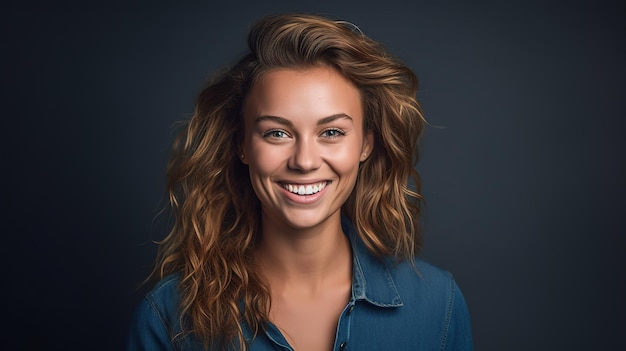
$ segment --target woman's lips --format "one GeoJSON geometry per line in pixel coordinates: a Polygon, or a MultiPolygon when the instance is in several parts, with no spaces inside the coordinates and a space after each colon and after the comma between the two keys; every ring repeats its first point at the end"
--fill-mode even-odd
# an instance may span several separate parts
{"type": "Polygon", "coordinates": [[[296,194],[301,196],[305,196],[312,195],[321,191],[330,183],[327,181],[323,181],[319,182],[307,184],[291,183],[280,183],[283,188],[291,193],[296,194]]]}

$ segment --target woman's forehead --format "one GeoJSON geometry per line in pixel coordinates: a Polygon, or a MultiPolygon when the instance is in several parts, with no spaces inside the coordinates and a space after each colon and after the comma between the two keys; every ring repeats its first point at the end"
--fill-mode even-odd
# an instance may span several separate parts
{"type": "Polygon", "coordinates": [[[254,119],[263,115],[275,116],[287,119],[304,116],[318,119],[341,114],[349,116],[358,123],[362,120],[363,110],[360,93],[354,85],[333,69],[316,67],[304,69],[275,69],[266,73],[253,87],[247,97],[244,106],[244,117],[254,119]]]}

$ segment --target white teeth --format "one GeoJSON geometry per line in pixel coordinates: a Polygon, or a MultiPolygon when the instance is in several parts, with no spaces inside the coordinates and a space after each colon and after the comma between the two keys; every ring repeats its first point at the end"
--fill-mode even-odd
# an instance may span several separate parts
{"type": "Polygon", "coordinates": [[[311,195],[316,193],[322,190],[327,186],[327,182],[321,182],[316,184],[310,185],[301,185],[283,184],[283,187],[290,192],[303,196],[304,195],[311,195]]]}

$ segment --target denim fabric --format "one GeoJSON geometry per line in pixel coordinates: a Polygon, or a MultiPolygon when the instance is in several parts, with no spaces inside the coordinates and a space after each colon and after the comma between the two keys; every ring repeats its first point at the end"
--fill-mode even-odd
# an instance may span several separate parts
{"type": "MultiPolygon", "coordinates": [[[[417,273],[408,261],[395,264],[393,260],[379,260],[370,254],[356,233],[351,223],[344,219],[342,223],[343,229],[350,239],[353,251],[353,276],[352,297],[339,318],[333,350],[340,351],[355,350],[359,351],[370,350],[429,350],[473,350],[469,313],[463,296],[451,274],[416,258],[417,273]]],[[[181,331],[177,310],[179,298],[177,274],[162,279],[145,297],[137,308],[130,330],[127,350],[203,350],[202,345],[191,335],[171,341],[181,331]]],[[[247,325],[243,322],[242,326],[251,351],[280,350],[293,350],[279,330],[271,324],[254,339],[247,325]]]]}

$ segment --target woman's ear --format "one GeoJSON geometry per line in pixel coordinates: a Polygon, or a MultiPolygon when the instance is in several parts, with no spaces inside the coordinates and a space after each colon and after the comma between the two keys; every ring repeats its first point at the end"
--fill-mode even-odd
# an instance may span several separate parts
{"type": "Polygon", "coordinates": [[[240,145],[238,148],[237,153],[240,159],[243,164],[248,165],[248,162],[246,158],[246,154],[245,154],[243,145],[240,145]]]}
{"type": "Polygon", "coordinates": [[[373,149],[374,145],[374,139],[373,132],[370,131],[366,132],[365,137],[363,142],[362,151],[360,159],[360,162],[364,162],[370,155],[373,149]]]}

